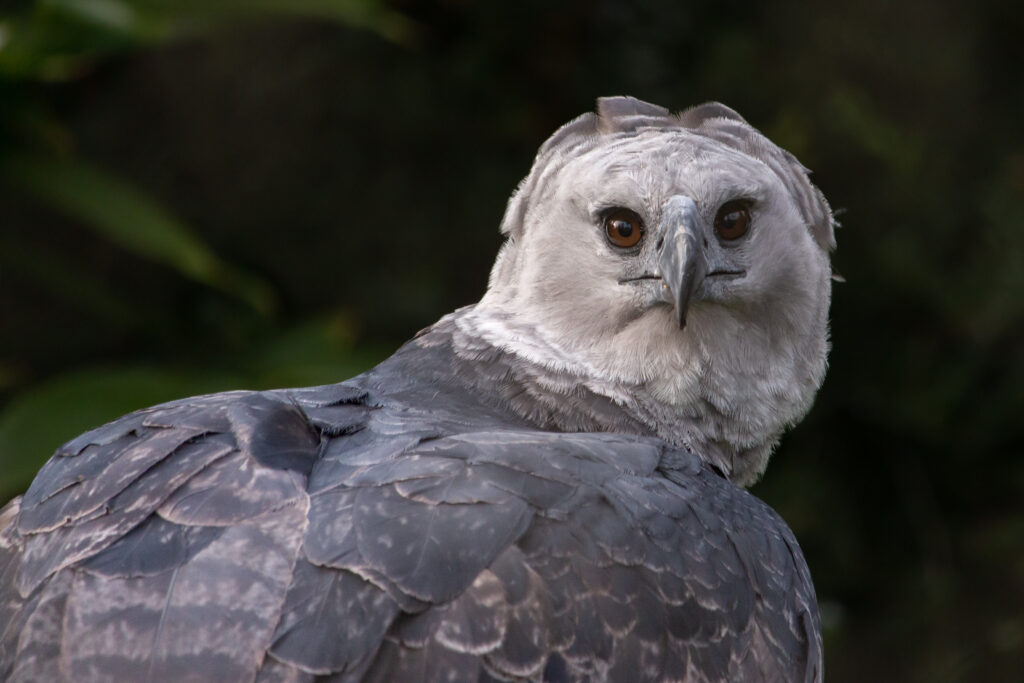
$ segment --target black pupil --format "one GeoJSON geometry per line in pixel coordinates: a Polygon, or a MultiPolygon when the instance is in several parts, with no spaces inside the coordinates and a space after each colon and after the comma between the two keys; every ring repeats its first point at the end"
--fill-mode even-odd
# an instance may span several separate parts
{"type": "Polygon", "coordinates": [[[614,222],[614,228],[618,235],[623,238],[629,238],[632,234],[634,229],[632,224],[625,220],[618,220],[614,222]]]}
{"type": "Polygon", "coordinates": [[[741,218],[741,213],[738,211],[732,211],[724,216],[723,221],[724,226],[723,226],[726,230],[730,230],[734,228],[741,218]]]}

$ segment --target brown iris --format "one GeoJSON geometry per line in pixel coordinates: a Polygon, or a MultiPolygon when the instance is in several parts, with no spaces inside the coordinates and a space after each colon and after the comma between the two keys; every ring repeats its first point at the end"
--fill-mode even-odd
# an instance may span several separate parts
{"type": "Polygon", "coordinates": [[[608,241],[614,246],[622,248],[629,248],[638,244],[643,235],[643,222],[639,215],[629,209],[620,208],[610,211],[604,218],[604,227],[608,241]]]}
{"type": "Polygon", "coordinates": [[[744,236],[748,232],[750,221],[750,213],[748,203],[741,201],[731,201],[722,205],[716,216],[714,226],[716,232],[723,240],[732,241],[744,236]]]}

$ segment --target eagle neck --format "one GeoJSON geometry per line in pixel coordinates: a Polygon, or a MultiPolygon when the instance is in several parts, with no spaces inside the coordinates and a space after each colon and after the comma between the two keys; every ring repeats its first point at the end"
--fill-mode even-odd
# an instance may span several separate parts
{"type": "Polygon", "coordinates": [[[489,400],[497,400],[507,409],[541,428],[565,431],[600,431],[655,436],[693,453],[728,477],[732,476],[738,457],[746,456],[728,442],[708,437],[715,431],[708,428],[715,407],[697,395],[688,403],[666,401],[647,384],[603,377],[599,372],[546,338],[533,327],[495,311],[469,306],[445,317],[426,335],[439,334],[450,338],[456,375],[489,400]]]}

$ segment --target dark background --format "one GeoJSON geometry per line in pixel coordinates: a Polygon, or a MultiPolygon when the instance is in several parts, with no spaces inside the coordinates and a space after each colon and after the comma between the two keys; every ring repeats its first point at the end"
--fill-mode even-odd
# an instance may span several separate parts
{"type": "Polygon", "coordinates": [[[830,374],[808,419],[785,438],[756,494],[778,509],[800,539],[815,579],[825,625],[827,672],[831,681],[1018,681],[1024,670],[1024,212],[1024,15],[1007,3],[861,0],[853,3],[741,2],[394,2],[366,0],[50,0],[0,4],[0,502],[20,492],[56,445],[90,426],[154,402],[206,391],[325,383],[351,377],[446,312],[479,299],[500,240],[497,229],[505,202],[547,134],[604,95],[630,94],[677,110],[712,98],[726,102],[807,165],[841,217],[834,263],[847,282],[835,286],[830,374]]]}

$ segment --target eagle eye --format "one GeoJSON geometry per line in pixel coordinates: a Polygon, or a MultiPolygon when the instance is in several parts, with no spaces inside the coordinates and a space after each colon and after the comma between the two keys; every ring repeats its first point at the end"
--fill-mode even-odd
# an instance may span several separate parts
{"type": "Polygon", "coordinates": [[[607,240],[614,246],[621,248],[630,248],[636,246],[640,241],[644,232],[643,221],[637,213],[625,208],[617,208],[610,211],[604,216],[603,225],[607,240]]]}
{"type": "Polygon", "coordinates": [[[720,207],[717,213],[714,224],[715,231],[723,240],[730,241],[736,240],[742,237],[748,232],[750,221],[750,212],[748,202],[736,200],[727,202],[720,207]]]}

